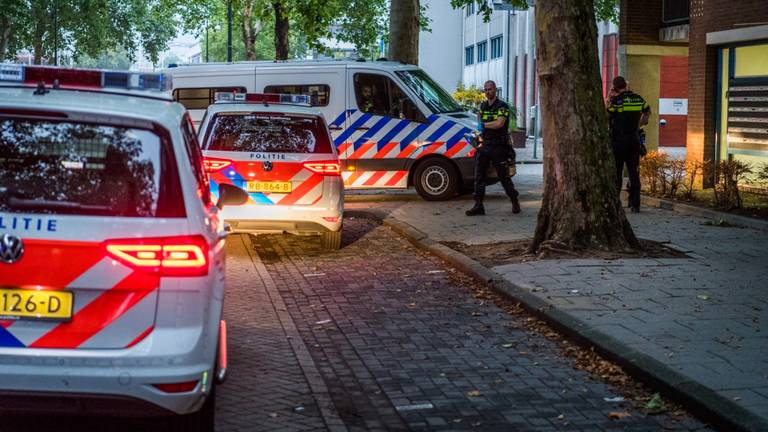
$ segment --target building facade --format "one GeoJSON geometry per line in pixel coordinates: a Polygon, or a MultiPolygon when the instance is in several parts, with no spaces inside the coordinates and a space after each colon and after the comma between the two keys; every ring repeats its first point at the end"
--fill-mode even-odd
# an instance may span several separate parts
{"type": "MultiPolygon", "coordinates": [[[[475,5],[470,5],[458,10],[453,9],[447,0],[423,0],[428,7],[427,14],[433,20],[432,33],[421,32],[419,52],[420,65],[446,89],[452,92],[460,81],[464,86],[481,88],[486,80],[493,80],[497,85],[500,97],[516,108],[518,128],[526,129],[531,136],[535,124],[538,93],[538,81],[536,72],[535,34],[534,7],[524,11],[510,9],[499,1],[493,3],[495,9],[487,23],[482,15],[478,15],[475,5]]],[[[604,94],[610,89],[610,82],[618,73],[618,25],[602,21],[598,26],[598,39],[604,94]]]]}
{"type": "Polygon", "coordinates": [[[648,0],[643,2],[621,0],[620,69],[639,92],[648,99],[654,110],[648,134],[650,145],[685,145],[688,159],[701,161],[737,158],[752,163],[768,162],[768,3],[764,0],[741,0],[737,3],[725,0],[648,0]]]}

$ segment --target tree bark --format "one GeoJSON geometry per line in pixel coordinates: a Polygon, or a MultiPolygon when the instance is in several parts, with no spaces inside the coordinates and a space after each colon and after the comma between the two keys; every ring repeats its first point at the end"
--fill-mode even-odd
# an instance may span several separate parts
{"type": "Polygon", "coordinates": [[[253,1],[245,1],[243,5],[242,20],[241,25],[243,42],[245,47],[245,60],[256,60],[255,42],[257,31],[253,23],[253,1]]]}
{"type": "Polygon", "coordinates": [[[6,58],[8,47],[10,43],[10,39],[12,30],[12,26],[7,17],[3,16],[0,20],[0,62],[5,60],[6,58]]]}
{"type": "Polygon", "coordinates": [[[390,12],[389,59],[395,61],[399,61],[414,65],[418,65],[419,24],[420,8],[420,4],[419,0],[392,0],[390,12]]]}
{"type": "Polygon", "coordinates": [[[529,251],[546,255],[549,250],[592,249],[615,251],[640,248],[621,205],[615,183],[615,164],[609,140],[607,116],[602,98],[597,51],[597,35],[593,2],[580,0],[541,0],[536,3],[535,12],[537,39],[537,70],[541,87],[541,107],[543,139],[545,144],[544,171],[544,194],[534,239],[529,251]]]}
{"type": "Polygon", "coordinates": [[[288,37],[289,29],[289,21],[287,13],[284,6],[281,2],[273,2],[272,4],[275,14],[275,38],[276,60],[287,60],[289,52],[289,41],[288,37]]]}

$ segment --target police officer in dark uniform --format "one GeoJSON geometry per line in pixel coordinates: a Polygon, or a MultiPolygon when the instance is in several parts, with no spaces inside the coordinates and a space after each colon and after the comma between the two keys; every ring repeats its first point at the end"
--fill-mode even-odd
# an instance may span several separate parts
{"type": "Polygon", "coordinates": [[[507,195],[512,203],[512,213],[520,213],[520,206],[518,198],[519,193],[515,189],[509,174],[507,162],[510,151],[510,145],[508,132],[510,111],[510,106],[496,97],[497,88],[494,82],[489,80],[484,85],[484,90],[487,101],[482,103],[478,114],[478,118],[482,126],[482,141],[479,145],[476,153],[475,168],[475,181],[474,190],[475,206],[465,212],[467,216],[485,215],[483,202],[487,180],[487,174],[489,166],[493,165],[500,181],[507,195]]]}
{"type": "Polygon", "coordinates": [[[624,165],[626,165],[629,175],[629,206],[632,212],[639,213],[640,203],[640,189],[639,164],[641,149],[641,140],[639,128],[647,123],[650,115],[650,107],[642,97],[629,90],[626,79],[618,75],[612,82],[613,86],[609,95],[607,106],[610,120],[611,138],[616,165],[616,175],[617,189],[620,193],[622,185],[624,165]]]}

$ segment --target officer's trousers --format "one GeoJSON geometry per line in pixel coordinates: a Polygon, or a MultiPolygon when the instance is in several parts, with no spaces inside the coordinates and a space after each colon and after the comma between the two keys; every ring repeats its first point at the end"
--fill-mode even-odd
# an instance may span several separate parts
{"type": "Polygon", "coordinates": [[[514,187],[514,185],[509,175],[507,161],[509,148],[505,145],[501,145],[489,146],[478,149],[475,161],[475,172],[474,195],[475,201],[480,202],[484,199],[486,186],[488,181],[487,173],[491,165],[495,168],[497,175],[508,197],[513,200],[517,199],[519,194],[514,187]]]}
{"type": "Polygon", "coordinates": [[[629,175],[629,207],[636,208],[640,208],[640,193],[639,162],[640,158],[639,149],[639,143],[629,142],[613,142],[613,149],[616,165],[616,178],[617,190],[620,194],[623,184],[623,176],[624,166],[626,165],[629,175]]]}

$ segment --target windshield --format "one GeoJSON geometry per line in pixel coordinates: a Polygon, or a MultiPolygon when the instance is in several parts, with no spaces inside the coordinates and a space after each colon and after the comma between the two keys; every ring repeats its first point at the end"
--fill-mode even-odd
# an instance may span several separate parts
{"type": "Polygon", "coordinates": [[[446,113],[463,111],[462,107],[443,89],[429,77],[427,73],[422,70],[397,71],[396,73],[399,77],[433,113],[446,113]]]}
{"type": "Polygon", "coordinates": [[[97,215],[131,217],[177,217],[185,215],[179,193],[178,178],[160,137],[152,131],[134,128],[72,122],[0,117],[0,211],[29,211],[53,214],[97,215]]]}
{"type": "Polygon", "coordinates": [[[205,145],[206,150],[250,152],[303,153],[333,153],[325,124],[320,117],[289,116],[276,113],[252,114],[216,114],[212,120],[210,139],[205,145]]]}

